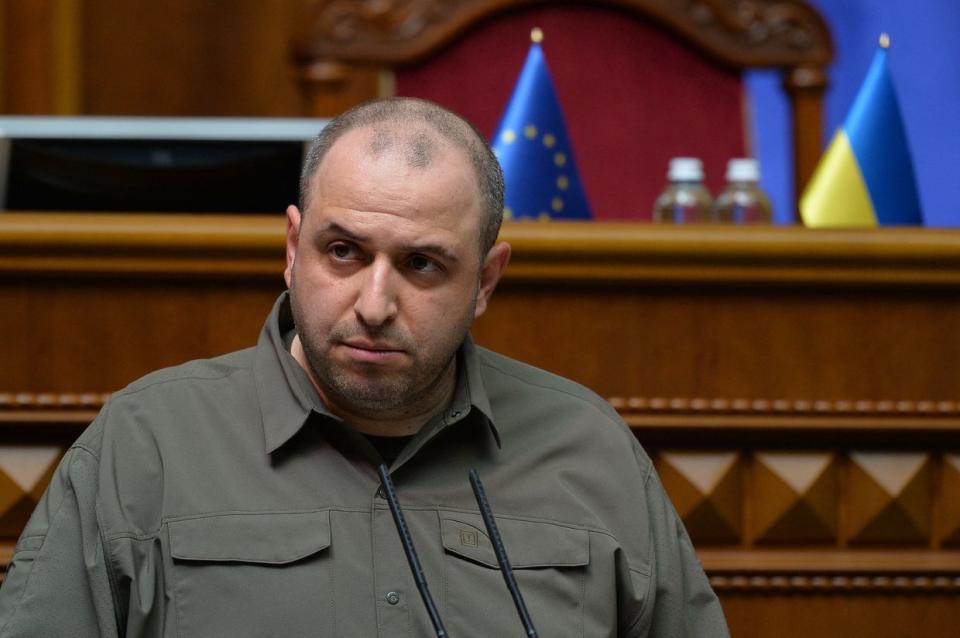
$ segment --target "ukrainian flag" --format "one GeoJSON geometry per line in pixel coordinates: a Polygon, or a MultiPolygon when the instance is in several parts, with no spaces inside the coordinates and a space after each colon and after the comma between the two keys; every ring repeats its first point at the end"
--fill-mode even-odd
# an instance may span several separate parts
{"type": "Polygon", "coordinates": [[[533,42],[507,108],[492,142],[492,147],[503,168],[505,181],[505,218],[566,219],[579,219],[592,217],[575,164],[573,151],[567,132],[563,116],[540,44],[543,35],[536,28],[532,36],[533,42]]]}
{"type": "Polygon", "coordinates": [[[910,153],[894,87],[887,63],[888,40],[885,36],[850,111],[817,167],[800,201],[799,207],[804,224],[809,227],[874,227],[878,225],[903,225],[922,224],[922,216],[910,153]]]}

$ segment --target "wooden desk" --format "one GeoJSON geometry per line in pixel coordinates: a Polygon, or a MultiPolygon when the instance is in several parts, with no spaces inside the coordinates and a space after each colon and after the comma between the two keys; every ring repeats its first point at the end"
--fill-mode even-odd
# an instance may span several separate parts
{"type": "MultiPolygon", "coordinates": [[[[960,597],[960,232],[907,229],[812,231],[796,228],[659,227],[639,225],[517,223],[504,226],[503,237],[514,245],[514,258],[486,316],[474,328],[478,342],[587,384],[613,402],[650,452],[723,602],[736,636],[950,635],[960,597]]],[[[1,214],[0,227],[0,369],[0,446],[30,446],[38,459],[53,458],[93,416],[107,393],[154,368],[251,345],[282,283],[284,224],[282,217],[33,215],[1,214]]],[[[35,488],[8,497],[0,486],[0,535],[15,536],[47,478],[41,471],[35,488]]]]}

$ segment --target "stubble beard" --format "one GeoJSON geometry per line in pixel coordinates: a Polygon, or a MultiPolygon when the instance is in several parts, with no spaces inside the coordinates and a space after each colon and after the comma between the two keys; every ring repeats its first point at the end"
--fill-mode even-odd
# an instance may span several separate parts
{"type": "Polygon", "coordinates": [[[454,330],[450,331],[442,341],[429,348],[418,348],[412,337],[403,334],[394,326],[373,330],[356,323],[350,325],[338,324],[327,334],[311,334],[310,323],[306,318],[307,310],[300,307],[292,288],[290,292],[292,314],[303,351],[315,380],[322,389],[326,399],[356,414],[368,417],[402,416],[422,410],[441,389],[447,374],[452,374],[456,364],[456,355],[471,326],[476,299],[454,330]],[[357,364],[348,368],[334,359],[331,353],[336,344],[353,337],[362,337],[385,341],[404,350],[412,360],[411,366],[400,370],[382,368],[376,364],[357,364]]]}

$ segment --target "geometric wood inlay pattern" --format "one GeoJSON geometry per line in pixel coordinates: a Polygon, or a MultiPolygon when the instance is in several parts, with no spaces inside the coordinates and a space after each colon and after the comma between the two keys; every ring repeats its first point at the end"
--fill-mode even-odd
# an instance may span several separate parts
{"type": "Polygon", "coordinates": [[[838,529],[838,464],[834,453],[767,452],[754,454],[752,490],[753,494],[752,527],[755,543],[826,543],[836,541],[838,529]]]}
{"type": "Polygon", "coordinates": [[[933,463],[928,453],[872,453],[851,453],[850,460],[848,517],[849,523],[849,543],[854,544],[929,544],[932,528],[933,490],[933,463]]]}
{"type": "Polygon", "coordinates": [[[955,546],[960,545],[960,455],[954,454],[945,454],[943,458],[943,468],[941,486],[941,498],[942,542],[944,546],[955,546]]]}
{"type": "Polygon", "coordinates": [[[662,482],[689,534],[694,543],[735,543],[741,539],[741,456],[735,452],[662,452],[657,455],[655,463],[662,482]]]}
{"type": "Polygon", "coordinates": [[[2,446],[0,450],[0,538],[15,539],[19,536],[49,483],[64,452],[63,448],[46,446],[2,446]]]}

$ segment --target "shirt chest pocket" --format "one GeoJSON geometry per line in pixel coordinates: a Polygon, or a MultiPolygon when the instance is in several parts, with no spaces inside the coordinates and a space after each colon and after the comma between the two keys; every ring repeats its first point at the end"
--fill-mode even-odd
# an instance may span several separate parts
{"type": "Polygon", "coordinates": [[[173,565],[173,592],[177,613],[178,635],[190,637],[301,635],[333,635],[333,571],[330,561],[331,530],[329,512],[301,512],[226,514],[168,521],[170,555],[173,565]]]}
{"type": "MultiPolygon", "coordinates": [[[[534,625],[541,636],[583,636],[584,589],[589,561],[589,535],[586,530],[540,521],[496,517],[497,525],[518,585],[534,625]]],[[[445,622],[449,622],[451,635],[522,635],[522,625],[500,571],[492,545],[480,516],[460,513],[441,513],[441,535],[445,554],[444,579],[445,622]]]]}

